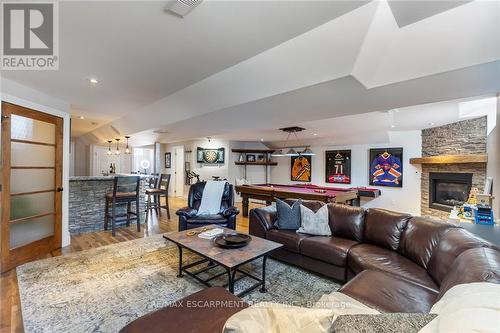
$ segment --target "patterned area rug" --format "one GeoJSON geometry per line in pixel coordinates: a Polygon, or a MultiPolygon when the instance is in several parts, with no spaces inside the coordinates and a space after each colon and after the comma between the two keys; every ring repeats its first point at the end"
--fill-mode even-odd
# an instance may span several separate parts
{"type": "MultiPolygon", "coordinates": [[[[26,264],[17,268],[17,272],[25,332],[116,332],[130,321],[202,289],[205,287],[190,277],[177,278],[178,251],[177,247],[163,239],[161,235],[140,239],[38,261],[26,264]]],[[[268,293],[260,293],[257,289],[243,298],[248,302],[271,301],[310,307],[324,294],[328,294],[341,287],[338,283],[286,264],[270,259],[268,261],[266,278],[268,293]]],[[[246,278],[236,282],[235,291],[241,290],[253,283],[251,279],[246,278]]],[[[254,265],[248,265],[246,269],[259,275],[261,259],[254,265]]],[[[222,286],[226,281],[222,277],[218,282],[222,286]]],[[[199,259],[194,254],[188,260],[199,259]]]]}

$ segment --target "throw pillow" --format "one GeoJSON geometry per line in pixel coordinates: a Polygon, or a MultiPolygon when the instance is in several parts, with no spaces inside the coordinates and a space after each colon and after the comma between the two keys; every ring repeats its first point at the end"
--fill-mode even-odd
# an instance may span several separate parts
{"type": "Polygon", "coordinates": [[[419,313],[391,313],[389,314],[367,315],[342,315],[337,318],[333,324],[333,328],[331,332],[338,333],[346,333],[350,332],[367,333],[390,332],[394,332],[417,333],[435,318],[437,314],[419,313]]]}
{"type": "Polygon", "coordinates": [[[301,204],[300,208],[301,218],[301,227],[296,231],[299,233],[303,233],[313,235],[327,236],[331,236],[332,233],[329,225],[328,212],[328,206],[326,205],[323,206],[315,212],[301,204]]]}
{"type": "Polygon", "coordinates": [[[284,230],[297,230],[301,225],[301,213],[300,208],[302,203],[300,199],[294,202],[291,206],[287,203],[281,200],[277,199],[276,198],[277,220],[274,225],[279,229],[284,230]]]}
{"type": "Polygon", "coordinates": [[[335,317],[335,311],[331,309],[313,309],[298,307],[286,304],[273,303],[269,302],[258,303],[235,314],[226,321],[223,331],[223,333],[281,333],[285,332],[304,333],[327,333],[331,331],[331,327],[335,317]]]}
{"type": "Polygon", "coordinates": [[[482,282],[474,282],[456,285],[448,290],[439,301],[434,304],[430,312],[439,315],[436,319],[421,331],[426,333],[435,332],[498,332],[499,327],[500,309],[500,284],[496,283],[482,282]]]}

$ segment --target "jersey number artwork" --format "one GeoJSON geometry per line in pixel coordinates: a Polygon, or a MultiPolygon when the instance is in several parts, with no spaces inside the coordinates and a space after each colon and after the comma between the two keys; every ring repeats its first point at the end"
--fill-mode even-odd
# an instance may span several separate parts
{"type": "Polygon", "coordinates": [[[351,184],[351,150],[329,150],[325,152],[325,164],[326,176],[325,183],[332,183],[351,184]]]}

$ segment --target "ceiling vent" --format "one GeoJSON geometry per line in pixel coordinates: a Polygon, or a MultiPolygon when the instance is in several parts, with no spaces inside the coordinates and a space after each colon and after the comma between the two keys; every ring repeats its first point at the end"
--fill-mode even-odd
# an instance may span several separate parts
{"type": "Polygon", "coordinates": [[[166,134],[169,132],[165,129],[157,129],[153,131],[153,133],[158,134],[166,134]]]}
{"type": "Polygon", "coordinates": [[[109,127],[118,135],[120,135],[121,134],[119,130],[115,127],[112,125],[109,127]]]}
{"type": "Polygon", "coordinates": [[[182,18],[186,16],[188,14],[202,2],[204,0],[175,0],[177,1],[172,1],[167,4],[166,10],[182,18]]]}

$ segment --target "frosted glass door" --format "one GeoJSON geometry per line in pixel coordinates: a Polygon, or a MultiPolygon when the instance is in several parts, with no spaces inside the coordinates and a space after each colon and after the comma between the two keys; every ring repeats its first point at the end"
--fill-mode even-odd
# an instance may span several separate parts
{"type": "Polygon", "coordinates": [[[54,116],[6,103],[2,103],[2,158],[3,162],[2,179],[4,189],[2,193],[2,223],[8,226],[8,234],[2,234],[2,241],[6,241],[9,252],[6,256],[4,247],[2,247],[2,272],[5,266],[12,267],[36,257],[41,256],[60,246],[60,232],[62,177],[62,119],[54,116]]]}

